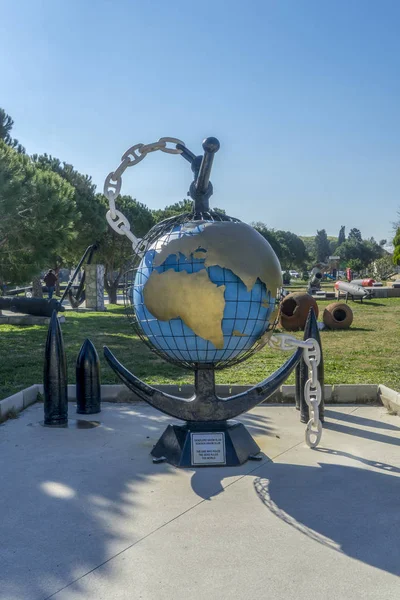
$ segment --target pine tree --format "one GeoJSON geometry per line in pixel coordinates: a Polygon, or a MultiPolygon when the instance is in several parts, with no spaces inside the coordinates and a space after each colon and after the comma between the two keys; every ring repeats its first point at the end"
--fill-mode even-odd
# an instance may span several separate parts
{"type": "Polygon", "coordinates": [[[327,259],[331,252],[331,248],[329,240],[328,240],[326,231],[327,230],[324,229],[317,231],[315,238],[316,256],[317,262],[326,262],[327,259]]]}
{"type": "Polygon", "coordinates": [[[358,242],[362,242],[362,236],[360,230],[356,228],[352,228],[349,233],[348,238],[349,241],[358,242]]]}
{"type": "Polygon", "coordinates": [[[341,226],[338,237],[338,243],[337,245],[339,246],[346,241],[345,230],[345,226],[341,226]]]}
{"type": "Polygon", "coordinates": [[[74,222],[78,219],[72,186],[54,173],[38,170],[29,157],[16,151],[0,139],[0,216],[0,283],[10,281],[15,284],[28,283],[32,277],[48,266],[55,252],[59,252],[75,238],[74,222]]]}
{"type": "Polygon", "coordinates": [[[25,154],[25,148],[19,143],[17,139],[12,138],[10,134],[14,124],[14,122],[10,115],[7,114],[4,109],[0,108],[0,139],[4,140],[5,143],[15,149],[18,153],[25,154]]]}

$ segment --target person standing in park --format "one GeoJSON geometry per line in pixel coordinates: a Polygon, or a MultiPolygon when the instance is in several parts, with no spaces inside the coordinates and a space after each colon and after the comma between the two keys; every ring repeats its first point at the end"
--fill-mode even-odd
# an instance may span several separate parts
{"type": "Polygon", "coordinates": [[[57,280],[57,276],[56,275],[52,269],[50,269],[46,274],[44,278],[44,282],[47,288],[48,294],[48,299],[52,299],[56,284],[57,280]]]}

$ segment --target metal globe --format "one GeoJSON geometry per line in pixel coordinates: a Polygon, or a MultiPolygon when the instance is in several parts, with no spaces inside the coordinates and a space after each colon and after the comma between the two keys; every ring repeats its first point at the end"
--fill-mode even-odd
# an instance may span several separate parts
{"type": "Polygon", "coordinates": [[[140,252],[126,278],[125,295],[126,305],[137,333],[155,352],[170,362],[193,369],[206,365],[221,369],[246,359],[257,350],[274,329],[278,305],[278,291],[282,284],[279,261],[268,242],[249,225],[215,211],[210,211],[199,218],[192,213],[185,213],[156,225],[142,240],[140,252]]]}

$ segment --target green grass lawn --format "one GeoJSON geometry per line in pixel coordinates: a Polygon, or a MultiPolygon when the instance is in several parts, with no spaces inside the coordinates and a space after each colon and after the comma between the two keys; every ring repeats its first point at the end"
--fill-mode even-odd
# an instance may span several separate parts
{"type": "MultiPolygon", "coordinates": [[[[354,314],[353,327],[349,330],[340,332],[326,331],[321,332],[325,364],[325,382],[330,384],[337,383],[382,383],[400,391],[400,298],[370,300],[362,304],[349,302],[354,314]]],[[[116,383],[117,379],[102,357],[102,346],[107,345],[124,365],[148,383],[193,383],[193,373],[170,365],[154,354],[135,336],[122,307],[112,306],[105,313],[66,312],[66,322],[62,327],[67,357],[70,383],[74,383],[76,357],[85,338],[89,337],[97,348],[101,362],[102,383],[116,383]]],[[[0,399],[33,384],[42,382],[43,358],[47,326],[20,326],[0,325],[0,399]]],[[[288,354],[265,348],[247,361],[232,368],[218,372],[216,380],[220,383],[254,384],[260,381],[277,369],[284,361],[288,354]]],[[[324,307],[332,301],[319,301],[320,317],[324,307]]],[[[288,383],[294,382],[292,376],[288,383]]]]}

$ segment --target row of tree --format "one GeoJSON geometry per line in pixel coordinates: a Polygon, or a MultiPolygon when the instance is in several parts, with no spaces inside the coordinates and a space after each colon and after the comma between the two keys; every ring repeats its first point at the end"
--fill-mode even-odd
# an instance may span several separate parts
{"type": "Polygon", "coordinates": [[[283,269],[296,268],[300,270],[306,270],[316,264],[329,264],[329,256],[338,256],[341,264],[350,268],[357,272],[368,270],[377,260],[388,257],[385,264],[391,265],[387,270],[393,271],[393,263],[392,256],[383,248],[388,241],[382,240],[378,243],[372,238],[364,240],[359,230],[355,228],[351,229],[346,239],[345,226],[341,227],[337,238],[328,237],[325,229],[319,230],[314,237],[306,237],[298,236],[290,232],[271,229],[261,222],[256,222],[252,225],[269,241],[279,258],[283,269]]]}
{"type": "Polygon", "coordinates": [[[388,254],[384,247],[388,241],[383,239],[378,244],[373,237],[364,240],[359,229],[352,227],[346,239],[345,227],[341,226],[337,239],[328,239],[325,230],[318,231],[315,240],[316,255],[315,257],[317,262],[326,262],[329,256],[334,255],[339,256],[341,263],[358,272],[366,269],[377,260],[388,254]]]}
{"type": "MultiPolygon", "coordinates": [[[[108,227],[105,217],[108,207],[106,198],[97,192],[90,176],[81,174],[69,164],[46,154],[28,156],[23,147],[12,135],[13,120],[0,108],[0,291],[5,283],[22,284],[29,282],[45,268],[59,269],[76,265],[87,246],[96,242],[99,248],[96,260],[105,265],[105,286],[112,302],[116,301],[117,287],[132,255],[131,244],[125,236],[118,236],[108,227]]],[[[315,238],[302,238],[291,232],[269,229],[265,224],[258,222],[253,225],[270,243],[277,254],[284,269],[293,268],[304,269],[317,262],[324,262],[333,253],[339,255],[346,264],[357,270],[365,269],[372,261],[385,256],[384,239],[378,245],[373,239],[363,240],[359,231],[353,228],[346,238],[343,226],[337,238],[328,238],[325,230],[318,231],[315,238]]],[[[155,223],[171,216],[190,210],[192,205],[190,200],[184,200],[161,210],[151,210],[126,194],[118,198],[118,207],[133,225],[135,235],[142,238],[155,223]]],[[[398,232],[395,253],[396,260],[400,262],[400,232],[398,232]]]]}
{"type": "Polygon", "coordinates": [[[287,231],[270,229],[262,222],[255,222],[251,224],[271,245],[278,257],[283,269],[295,268],[302,269],[310,259],[306,246],[302,238],[291,232],[287,231]]]}
{"type": "MultiPolygon", "coordinates": [[[[69,164],[46,154],[28,156],[22,146],[11,135],[13,120],[0,108],[0,293],[5,284],[26,284],[36,277],[46,268],[58,269],[76,265],[88,245],[97,242],[96,260],[105,265],[105,287],[112,302],[116,302],[118,285],[125,270],[132,257],[132,245],[125,236],[119,236],[108,227],[105,217],[109,205],[103,194],[98,194],[90,176],[81,174],[69,164]]],[[[155,223],[174,215],[191,210],[191,201],[184,200],[161,210],[151,210],[128,195],[118,197],[118,207],[132,225],[136,236],[143,237],[155,223]]]]}

